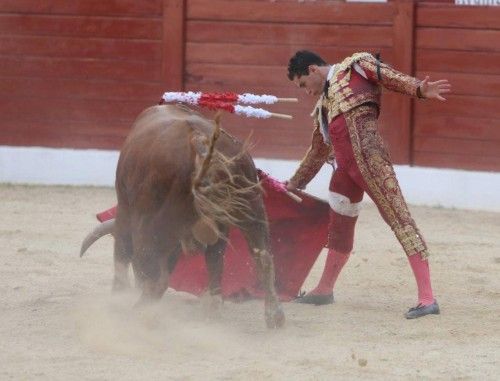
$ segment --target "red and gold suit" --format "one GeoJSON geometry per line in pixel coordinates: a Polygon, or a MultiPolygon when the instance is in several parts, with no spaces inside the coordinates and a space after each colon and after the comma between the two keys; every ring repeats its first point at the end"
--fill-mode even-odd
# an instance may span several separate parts
{"type": "Polygon", "coordinates": [[[390,226],[408,256],[418,253],[424,258],[428,256],[428,250],[423,238],[410,214],[400,188],[387,150],[377,129],[377,119],[379,114],[381,87],[412,96],[420,96],[419,87],[420,81],[402,73],[380,62],[369,53],[357,53],[331,68],[324,93],[320,98],[312,114],[315,126],[310,147],[296,172],[289,182],[300,189],[305,187],[329,158],[335,157],[337,167],[332,176],[329,188],[330,217],[328,247],[343,253],[348,253],[352,250],[355,224],[359,214],[361,200],[365,192],[373,199],[386,223],[390,226]]]}

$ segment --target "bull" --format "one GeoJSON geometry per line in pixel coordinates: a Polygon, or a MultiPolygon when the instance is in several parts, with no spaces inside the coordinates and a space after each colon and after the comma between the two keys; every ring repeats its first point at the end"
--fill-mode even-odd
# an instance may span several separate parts
{"type": "Polygon", "coordinates": [[[226,246],[228,230],[232,226],[238,227],[246,239],[265,293],[265,322],[270,329],[283,326],[285,319],[275,288],[275,273],[270,247],[269,229],[262,193],[253,161],[243,144],[220,128],[218,116],[212,121],[182,105],[158,105],[147,109],[139,115],[120,153],[116,173],[115,189],[118,200],[116,218],[100,225],[83,240],[81,255],[100,237],[111,233],[114,237],[114,269],[113,290],[117,291],[129,287],[128,270],[131,263],[136,280],[142,291],[138,305],[161,299],[168,287],[169,277],[181,252],[203,249],[209,278],[207,293],[212,297],[220,297],[224,250],[226,246]]]}

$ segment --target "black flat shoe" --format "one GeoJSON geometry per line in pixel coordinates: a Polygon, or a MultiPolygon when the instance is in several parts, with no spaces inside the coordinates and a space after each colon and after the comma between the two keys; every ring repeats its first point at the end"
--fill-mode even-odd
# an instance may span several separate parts
{"type": "Polygon", "coordinates": [[[334,298],[333,293],[325,295],[320,295],[310,294],[300,295],[295,299],[294,300],[295,303],[310,304],[317,305],[324,305],[333,304],[334,302],[334,298]]]}
{"type": "Polygon", "coordinates": [[[440,314],[440,311],[439,306],[436,300],[432,304],[425,306],[420,304],[417,306],[409,309],[405,316],[408,319],[413,319],[425,316],[431,314],[440,314]]]}

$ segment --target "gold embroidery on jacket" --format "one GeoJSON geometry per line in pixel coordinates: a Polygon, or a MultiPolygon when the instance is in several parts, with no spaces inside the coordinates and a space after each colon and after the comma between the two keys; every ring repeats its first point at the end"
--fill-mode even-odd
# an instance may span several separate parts
{"type": "Polygon", "coordinates": [[[314,121],[314,128],[311,145],[302,160],[297,170],[289,181],[300,189],[304,188],[315,176],[332,153],[332,147],[325,143],[319,129],[319,124],[316,118],[314,121]]]}
{"type": "Polygon", "coordinates": [[[343,60],[339,65],[335,74],[331,81],[328,91],[328,98],[323,100],[323,105],[328,111],[328,122],[332,121],[337,116],[342,113],[346,112],[364,103],[370,102],[380,104],[380,88],[365,90],[359,94],[355,94],[349,85],[350,75],[352,69],[352,65],[361,59],[372,57],[370,53],[357,53],[343,60]]]}
{"type": "Polygon", "coordinates": [[[415,97],[417,96],[417,89],[420,84],[419,80],[396,70],[390,66],[386,64],[378,62],[373,56],[366,56],[359,60],[358,64],[364,69],[376,73],[377,71],[377,64],[380,64],[380,73],[381,77],[380,82],[387,89],[408,95],[415,97]]]}
{"type": "Polygon", "coordinates": [[[363,53],[357,53],[343,60],[338,66],[335,73],[328,90],[328,99],[323,99],[323,105],[328,111],[328,120],[331,121],[337,116],[365,103],[373,103],[380,105],[381,85],[390,90],[406,94],[412,96],[417,96],[417,91],[420,81],[410,76],[396,70],[386,64],[378,62],[370,53],[361,52],[363,53]],[[377,73],[377,65],[380,65],[380,79],[375,89],[367,89],[355,95],[349,85],[352,70],[355,63],[359,64],[362,69],[373,73],[377,73]]]}
{"type": "Polygon", "coordinates": [[[367,105],[358,107],[344,114],[356,162],[365,182],[367,183],[370,195],[384,214],[387,221],[408,256],[420,253],[424,259],[429,255],[427,247],[414,221],[411,216],[401,191],[387,151],[377,128],[377,108],[367,105]]]}

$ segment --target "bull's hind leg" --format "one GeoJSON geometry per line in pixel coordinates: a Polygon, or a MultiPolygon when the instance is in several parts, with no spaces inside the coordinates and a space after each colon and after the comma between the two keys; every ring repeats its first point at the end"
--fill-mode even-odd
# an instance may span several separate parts
{"type": "Polygon", "coordinates": [[[269,240],[268,226],[263,209],[258,216],[258,220],[253,222],[247,223],[243,229],[243,232],[247,240],[251,254],[256,264],[257,271],[263,288],[265,292],[265,318],[268,328],[277,328],[283,326],[285,321],[285,316],[277,295],[275,287],[275,273],[273,259],[269,249],[270,245],[269,240]]]}
{"type": "MultiPolygon", "coordinates": [[[[205,251],[205,261],[207,268],[209,279],[208,287],[208,291],[210,295],[221,295],[221,282],[223,270],[223,260],[225,248],[227,243],[225,239],[220,238],[216,243],[212,245],[208,245],[205,251]]],[[[228,229],[226,228],[218,227],[224,238],[227,234],[228,229]]]]}
{"type": "MultiPolygon", "coordinates": [[[[218,312],[219,312],[223,302],[222,295],[221,283],[223,271],[224,253],[227,243],[225,239],[220,238],[215,244],[207,246],[205,250],[205,262],[207,267],[208,277],[208,288],[202,300],[205,310],[209,317],[217,316],[218,312]]],[[[224,237],[227,233],[227,228],[219,228],[224,237]]]]}

